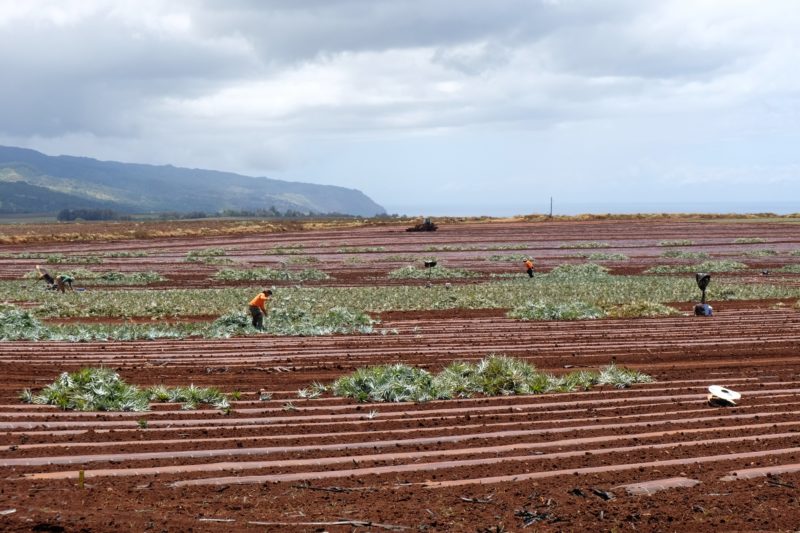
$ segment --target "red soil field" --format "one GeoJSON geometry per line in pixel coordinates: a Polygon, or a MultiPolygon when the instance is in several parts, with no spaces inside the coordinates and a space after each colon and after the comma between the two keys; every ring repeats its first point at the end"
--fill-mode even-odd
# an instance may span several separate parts
{"type": "MultiPolygon", "coordinates": [[[[522,531],[598,531],[795,531],[800,520],[800,315],[792,300],[714,302],[715,317],[693,318],[690,302],[674,303],[684,315],[657,319],[608,319],[574,322],[525,322],[507,319],[500,309],[383,313],[381,328],[398,330],[396,335],[337,335],[318,337],[261,337],[128,342],[0,342],[0,531],[522,531]],[[649,373],[656,381],[627,389],[599,388],[584,392],[392,404],[357,403],[337,398],[297,399],[296,391],[316,380],[326,382],[365,365],[400,362],[437,370],[453,360],[477,360],[495,352],[524,359],[553,374],[616,363],[649,373]],[[82,413],[20,403],[17,396],[24,387],[41,388],[62,372],[99,364],[116,369],[129,383],[212,386],[242,393],[227,415],[213,409],[181,410],[177,404],[159,404],[147,413],[82,413]],[[715,383],[743,393],[737,407],[711,407],[705,389],[715,383]],[[271,400],[259,401],[261,388],[274,392],[271,400]]],[[[391,258],[401,254],[436,257],[447,265],[490,273],[523,272],[520,262],[485,259],[492,254],[531,254],[540,270],[582,259],[569,256],[585,252],[625,253],[630,260],[603,262],[615,272],[640,272],[653,265],[682,263],[662,257],[664,240],[692,239],[689,249],[747,263],[752,268],[737,277],[746,283],[797,283],[797,275],[759,274],[800,260],[787,252],[800,249],[798,226],[785,222],[656,219],[442,224],[435,234],[406,234],[402,225],[244,235],[3,246],[3,252],[84,253],[147,249],[148,257],[105,259],[96,270],[160,271],[169,279],[161,287],[202,287],[218,266],[184,262],[187,251],[220,246],[241,265],[269,266],[293,256],[263,254],[274,247],[303,244],[303,254],[320,260],[308,266],[327,271],[333,279],[305,285],[368,285],[410,282],[386,280],[386,272],[410,262],[391,258]],[[598,250],[561,247],[588,240],[610,244],[598,250]],[[746,252],[768,247],[780,254],[755,258],[746,252]],[[739,237],[760,237],[764,244],[734,244],[739,237]],[[429,251],[441,246],[481,248],[477,250],[429,251]],[[345,247],[384,248],[373,252],[339,251],[345,247]],[[529,246],[519,249],[496,249],[510,244],[529,246]]],[[[36,260],[0,259],[1,278],[19,278],[36,260]]]]}

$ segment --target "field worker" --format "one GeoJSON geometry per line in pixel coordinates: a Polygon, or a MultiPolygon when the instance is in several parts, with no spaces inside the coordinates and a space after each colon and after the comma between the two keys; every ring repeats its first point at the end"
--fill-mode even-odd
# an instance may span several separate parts
{"type": "Polygon", "coordinates": [[[47,283],[49,289],[54,289],[56,286],[56,282],[52,276],[46,271],[48,270],[43,269],[38,265],[36,265],[36,269],[37,277],[36,281],[43,280],[47,283]]]}
{"type": "Polygon", "coordinates": [[[67,286],[70,291],[74,291],[72,284],[75,279],[70,276],[65,274],[61,274],[55,277],[55,281],[57,288],[60,292],[65,293],[67,286]]]}
{"type": "Polygon", "coordinates": [[[252,317],[252,324],[254,328],[261,330],[263,329],[263,316],[267,313],[265,304],[273,294],[271,290],[266,289],[254,297],[249,303],[249,311],[252,317]]]}
{"type": "Polygon", "coordinates": [[[524,262],[525,267],[528,274],[530,278],[533,278],[534,274],[533,273],[534,264],[532,260],[530,258],[526,258],[524,262]]]}
{"type": "Polygon", "coordinates": [[[694,308],[694,312],[695,316],[713,316],[713,307],[706,303],[699,303],[701,304],[696,304],[694,308]]]}

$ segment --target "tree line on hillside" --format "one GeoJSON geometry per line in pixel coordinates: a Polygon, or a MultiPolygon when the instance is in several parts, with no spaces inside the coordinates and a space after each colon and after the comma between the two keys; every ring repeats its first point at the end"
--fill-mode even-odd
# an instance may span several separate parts
{"type": "Polygon", "coordinates": [[[87,209],[63,209],[57,213],[57,221],[74,221],[78,220],[91,221],[124,220],[131,220],[131,216],[126,214],[122,214],[110,209],[87,209]]]}
{"type": "MultiPolygon", "coordinates": [[[[221,211],[209,213],[202,211],[176,212],[163,212],[158,214],[158,218],[162,220],[177,220],[215,218],[221,217],[226,218],[288,218],[292,219],[305,218],[360,218],[355,215],[334,212],[326,213],[304,212],[293,209],[282,211],[278,210],[274,205],[267,209],[241,210],[226,209],[221,211]]],[[[110,209],[63,209],[57,213],[57,221],[66,222],[79,220],[88,221],[132,220],[132,215],[122,214],[110,209]]],[[[377,218],[397,218],[398,214],[380,216],[377,218]]]]}
{"type": "Polygon", "coordinates": [[[165,212],[159,213],[159,218],[163,220],[190,219],[216,218],[220,217],[225,218],[294,218],[325,217],[348,218],[354,218],[354,215],[338,213],[326,213],[304,212],[289,208],[283,212],[272,206],[268,209],[241,210],[227,209],[216,212],[193,211],[183,212],[165,212]]]}

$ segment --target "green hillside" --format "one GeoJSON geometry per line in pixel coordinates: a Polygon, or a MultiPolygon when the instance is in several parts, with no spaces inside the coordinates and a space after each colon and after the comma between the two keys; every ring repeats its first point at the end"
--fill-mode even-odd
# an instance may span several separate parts
{"type": "Polygon", "coordinates": [[[253,210],[275,208],[281,211],[292,210],[308,213],[328,213],[333,212],[364,216],[383,214],[385,210],[360,191],[342,187],[250,177],[232,173],[198,169],[123,163],[68,156],[48,156],[32,150],[0,146],[0,213],[54,212],[66,208],[108,208],[125,212],[196,211],[215,212],[223,210],[253,210]]]}
{"type": "Polygon", "coordinates": [[[35,186],[25,182],[8,182],[0,181],[0,213],[7,214],[41,213],[56,212],[65,209],[83,208],[100,209],[115,209],[121,211],[129,211],[122,205],[84,198],[51,190],[47,188],[35,186]]]}

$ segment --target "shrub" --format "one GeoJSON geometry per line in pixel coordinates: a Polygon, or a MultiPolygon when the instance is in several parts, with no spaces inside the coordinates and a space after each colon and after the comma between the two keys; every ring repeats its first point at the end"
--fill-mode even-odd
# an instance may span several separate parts
{"type": "Polygon", "coordinates": [[[254,268],[252,269],[223,269],[217,272],[212,278],[216,280],[227,281],[308,281],[329,279],[328,274],[316,269],[292,270],[280,270],[268,268],[254,268]]]}
{"type": "MultiPolygon", "coordinates": [[[[489,249],[500,250],[504,250],[527,249],[532,248],[532,245],[524,243],[509,243],[507,244],[501,244],[491,245],[486,248],[489,249]]],[[[474,245],[473,249],[481,249],[474,245]]]]}
{"type": "Polygon", "coordinates": [[[337,252],[340,253],[362,253],[383,252],[387,250],[384,246],[362,247],[352,247],[346,246],[338,249],[337,252]]]}
{"type": "Polygon", "coordinates": [[[658,265],[649,268],[644,271],[644,273],[649,274],[673,274],[678,273],[693,272],[693,267],[686,265],[658,265]]]}
{"type": "Polygon", "coordinates": [[[690,246],[695,244],[695,242],[691,240],[681,239],[675,239],[673,240],[663,240],[659,242],[659,246],[665,247],[676,246],[690,246]]]}
{"type": "Polygon", "coordinates": [[[49,338],[49,333],[46,327],[27,310],[23,310],[13,307],[9,307],[4,310],[0,308],[0,341],[17,340],[37,340],[49,338]]]}
{"type": "Polygon", "coordinates": [[[141,340],[153,340],[167,338],[182,338],[185,334],[174,326],[163,326],[155,327],[150,325],[136,324],[115,325],[101,324],[84,325],[80,324],[69,324],[49,327],[43,324],[28,311],[14,308],[0,309],[0,341],[11,340],[27,340],[34,341],[45,340],[75,342],[81,342],[101,340],[118,340],[122,341],[141,340]]]}
{"type": "Polygon", "coordinates": [[[149,254],[145,251],[127,251],[123,250],[123,251],[104,252],[102,257],[115,258],[141,257],[147,257],[149,254]]]}
{"type": "Polygon", "coordinates": [[[533,301],[517,307],[508,312],[507,316],[511,318],[526,320],[577,320],[603,318],[605,314],[603,310],[590,304],[583,302],[576,302],[556,303],[541,301],[533,301]]]}
{"type": "Polygon", "coordinates": [[[74,342],[103,341],[113,340],[122,341],[172,339],[180,339],[195,332],[191,330],[191,326],[161,325],[156,326],[144,324],[128,324],[120,325],[98,324],[85,325],[79,324],[66,324],[47,328],[46,335],[47,340],[74,342]]]}
{"type": "Polygon", "coordinates": [[[530,257],[530,255],[520,254],[494,254],[487,257],[486,258],[487,261],[499,261],[518,262],[522,262],[530,257]]]}
{"type": "Polygon", "coordinates": [[[756,244],[763,243],[767,242],[766,239],[757,237],[741,237],[743,238],[738,238],[733,241],[736,244],[756,244]]]}
{"type": "Polygon", "coordinates": [[[660,255],[669,258],[694,259],[708,259],[710,256],[707,252],[694,252],[682,250],[669,250],[660,255]]]}
{"type": "Polygon", "coordinates": [[[730,272],[738,270],[743,270],[749,267],[745,264],[740,262],[728,260],[719,260],[715,261],[708,261],[698,264],[694,267],[697,272],[730,272]]]}
{"type": "Polygon", "coordinates": [[[430,252],[447,251],[475,251],[483,249],[479,246],[471,245],[429,245],[424,248],[424,251],[430,252]]]}
{"type": "Polygon", "coordinates": [[[780,268],[779,271],[781,272],[792,273],[796,273],[800,274],[800,265],[794,264],[790,265],[786,265],[780,268]]]}
{"type": "MultiPolygon", "coordinates": [[[[76,267],[64,272],[69,275],[76,279],[85,279],[96,278],[99,274],[95,272],[81,267],[76,267]]],[[[23,274],[23,279],[38,280],[40,275],[35,271],[31,271],[23,274]]],[[[50,273],[54,275],[56,273],[50,273]]]]}
{"type": "Polygon", "coordinates": [[[594,263],[584,263],[582,264],[563,264],[555,267],[547,274],[548,278],[562,280],[583,280],[604,279],[609,277],[607,268],[594,263]]]}
{"type": "Polygon", "coordinates": [[[150,401],[182,402],[182,409],[194,409],[200,404],[210,404],[216,408],[226,410],[230,408],[228,398],[215,388],[179,387],[171,389],[161,385],[143,390],[128,384],[116,373],[110,369],[88,367],[72,373],[64,372],[52,383],[44,387],[38,395],[27,389],[23,390],[20,397],[24,402],[45,405],[54,405],[65,410],[92,411],[148,411],[150,401]]]}
{"type": "Polygon", "coordinates": [[[433,378],[432,385],[437,392],[436,396],[443,399],[458,398],[468,398],[482,391],[474,382],[474,377],[476,369],[474,364],[456,361],[448,365],[438,374],[433,378]]]}
{"type": "Polygon", "coordinates": [[[26,390],[24,393],[32,403],[46,405],[54,405],[64,410],[93,411],[145,411],[149,409],[147,395],[134,386],[128,385],[112,370],[104,368],[85,368],[76,372],[70,373],[64,372],[52,383],[44,387],[38,395],[29,394],[26,390]]]}
{"type": "Polygon", "coordinates": [[[392,271],[388,274],[390,279],[441,279],[464,278],[479,277],[480,273],[464,269],[449,268],[441,266],[437,266],[429,268],[418,268],[412,265],[409,265],[392,271]]]}
{"type": "Polygon", "coordinates": [[[219,317],[213,321],[209,328],[209,332],[210,336],[215,337],[227,338],[233,336],[244,334],[254,329],[249,318],[246,314],[239,312],[230,312],[219,317]]]}
{"type": "Polygon", "coordinates": [[[61,254],[53,254],[46,257],[46,262],[49,264],[60,264],[64,263],[73,264],[98,264],[103,262],[102,258],[96,255],[74,256],[65,256],[61,254]]]}
{"type": "Polygon", "coordinates": [[[311,256],[296,255],[288,258],[284,262],[289,265],[310,264],[315,264],[321,262],[317,257],[311,256]]]}
{"type": "Polygon", "coordinates": [[[310,399],[317,398],[319,397],[328,390],[328,387],[323,384],[319,382],[315,381],[308,387],[297,391],[297,395],[299,398],[310,399]]]}
{"type": "Polygon", "coordinates": [[[652,377],[637,371],[628,369],[623,367],[619,367],[612,363],[612,364],[602,369],[597,380],[597,385],[612,385],[618,388],[627,388],[636,383],[649,383],[653,381],[652,377]]]}
{"type": "Polygon", "coordinates": [[[434,377],[433,385],[437,398],[470,397],[478,393],[488,395],[528,394],[535,392],[543,392],[546,387],[537,387],[533,384],[540,382],[541,374],[537,373],[535,367],[524,361],[503,356],[491,355],[476,364],[461,362],[455,362],[450,364],[434,377]]]}
{"type": "Polygon", "coordinates": [[[681,314],[678,310],[672,307],[661,304],[657,302],[641,300],[623,304],[612,307],[607,311],[607,316],[613,318],[628,318],[651,317],[672,316],[681,314]]]}
{"type": "Polygon", "coordinates": [[[162,386],[158,386],[146,390],[145,393],[149,400],[154,401],[181,403],[184,410],[195,409],[199,404],[206,404],[211,405],[217,409],[226,410],[230,408],[229,399],[216,388],[203,388],[197,387],[192,384],[187,387],[178,387],[170,389],[162,386]]]}
{"type": "Polygon", "coordinates": [[[694,265],[661,265],[649,268],[644,273],[660,274],[679,273],[702,272],[729,272],[746,269],[748,268],[746,264],[729,260],[719,260],[715,261],[706,261],[702,263],[694,265]]]}
{"type": "Polygon", "coordinates": [[[587,253],[578,255],[591,261],[610,260],[627,260],[630,258],[626,255],[621,253],[609,253],[597,252],[593,253],[587,253]]]}
{"type": "Polygon", "coordinates": [[[364,333],[368,333],[372,331],[372,327],[375,322],[369,315],[343,307],[334,307],[318,318],[315,327],[331,333],[350,333],[356,331],[364,333]]]}
{"type": "Polygon", "coordinates": [[[186,262],[204,262],[205,259],[215,257],[221,257],[226,255],[226,251],[222,248],[215,247],[217,248],[209,248],[197,250],[192,250],[187,253],[186,258],[186,262]]]}
{"type": "Polygon", "coordinates": [[[304,245],[300,244],[290,244],[286,245],[277,246],[265,252],[266,255],[284,255],[305,254],[304,245]]]}
{"type": "Polygon", "coordinates": [[[372,333],[374,321],[364,313],[341,307],[335,307],[321,314],[311,312],[301,309],[293,309],[274,307],[269,310],[265,323],[265,332],[277,335],[324,335],[338,333],[372,333]]]}
{"type": "Polygon", "coordinates": [[[746,252],[745,255],[752,257],[761,257],[774,256],[778,255],[778,251],[771,249],[757,249],[759,250],[754,250],[746,252]]]}
{"type": "MultiPolygon", "coordinates": [[[[354,333],[372,333],[375,322],[369,315],[343,307],[334,307],[323,313],[314,313],[301,309],[292,309],[275,306],[270,308],[264,322],[264,333],[276,335],[306,335],[310,336],[334,334],[339,333],[345,334],[354,333]]],[[[224,338],[240,335],[252,334],[258,331],[253,328],[248,315],[238,312],[233,312],[222,315],[213,322],[206,333],[209,337],[224,338]]]]}
{"type": "Polygon", "coordinates": [[[352,374],[338,379],[334,382],[331,388],[335,395],[353,398],[359,401],[397,402],[406,401],[423,401],[432,398],[432,376],[427,371],[401,364],[385,365],[359,369],[352,374]]]}
{"type": "Polygon", "coordinates": [[[535,390],[534,384],[538,381],[535,367],[524,361],[507,357],[493,355],[479,361],[470,377],[474,387],[482,393],[489,396],[519,394],[529,394],[533,392],[544,392],[540,390],[535,390]]]}
{"type": "MultiPolygon", "coordinates": [[[[72,277],[77,280],[91,280],[98,284],[118,284],[145,285],[150,283],[163,281],[166,279],[158,273],[150,271],[146,272],[120,272],[114,271],[98,272],[78,267],[61,272],[72,277]]],[[[24,279],[37,279],[39,275],[35,272],[29,272],[24,275],[24,279]]]]}
{"type": "Polygon", "coordinates": [[[551,378],[549,386],[551,391],[571,392],[577,390],[587,390],[597,384],[598,373],[584,370],[570,373],[560,376],[551,378]]]}
{"type": "MultiPolygon", "coordinates": [[[[425,401],[434,399],[466,398],[479,393],[488,396],[521,394],[533,394],[560,391],[586,390],[595,385],[611,385],[619,387],[627,387],[634,383],[652,382],[652,378],[644,374],[613,365],[603,368],[600,372],[582,371],[556,376],[537,371],[535,367],[524,361],[499,355],[491,355],[477,363],[453,362],[435,376],[424,370],[401,364],[377,366],[359,369],[351,374],[337,379],[330,388],[334,395],[351,398],[361,402],[371,401],[378,402],[425,401]]],[[[311,387],[321,395],[325,386],[311,387]]]]}
{"type": "Polygon", "coordinates": [[[6,253],[2,254],[2,258],[3,257],[22,259],[44,259],[53,254],[38,252],[21,252],[16,254],[6,253]]]}
{"type": "Polygon", "coordinates": [[[409,254],[392,254],[394,255],[389,255],[383,258],[382,261],[387,262],[406,262],[413,261],[417,258],[413,255],[409,254]]]}
{"type": "Polygon", "coordinates": [[[120,272],[106,272],[97,274],[95,279],[110,283],[145,285],[151,283],[164,281],[165,279],[162,275],[156,272],[149,271],[147,272],[128,272],[124,273],[120,272]]]}
{"type": "Polygon", "coordinates": [[[612,246],[608,243],[604,242],[592,241],[586,242],[574,242],[561,244],[558,248],[606,248],[612,246]]]}

